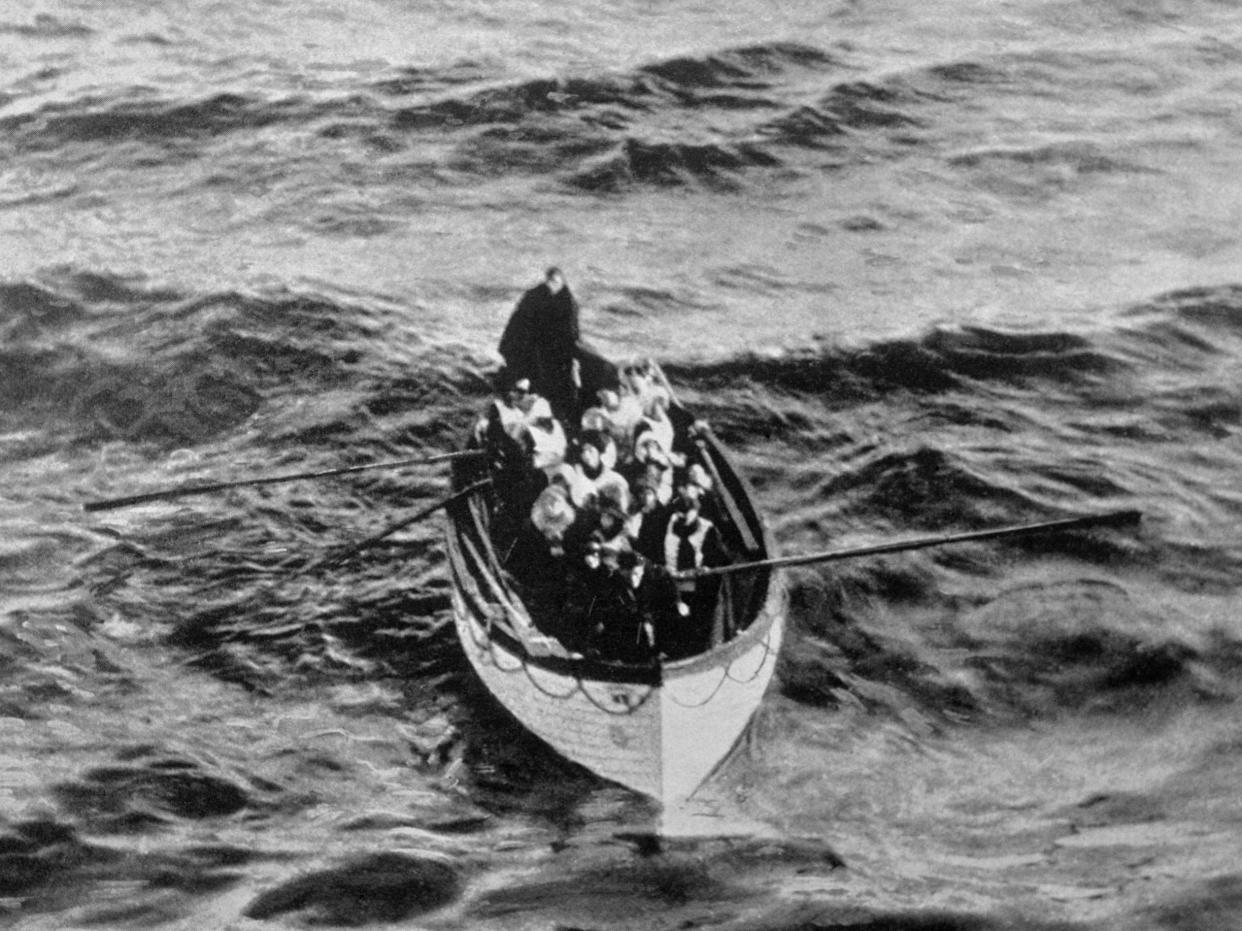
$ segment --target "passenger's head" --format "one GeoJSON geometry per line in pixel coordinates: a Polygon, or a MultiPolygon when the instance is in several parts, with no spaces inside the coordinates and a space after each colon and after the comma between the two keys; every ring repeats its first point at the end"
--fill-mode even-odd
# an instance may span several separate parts
{"type": "Polygon", "coordinates": [[[685,513],[696,513],[699,509],[703,492],[702,487],[693,481],[687,476],[682,476],[676,484],[677,502],[677,509],[685,513]]]}
{"type": "Polygon", "coordinates": [[[619,480],[606,482],[598,490],[600,506],[613,508],[619,513],[624,514],[630,496],[624,481],[619,480]]]}
{"type": "Polygon", "coordinates": [[[587,469],[598,469],[602,463],[602,458],[609,445],[609,438],[600,430],[583,430],[579,438],[578,445],[579,460],[587,469]]]}
{"type": "Polygon", "coordinates": [[[634,500],[636,510],[645,513],[650,513],[659,505],[658,488],[654,482],[642,481],[637,485],[634,500]]]}
{"type": "Polygon", "coordinates": [[[640,462],[657,464],[663,466],[668,465],[668,457],[660,441],[648,426],[639,432],[635,444],[635,458],[640,462]]]}
{"type": "Polygon", "coordinates": [[[533,397],[530,378],[519,377],[510,384],[506,392],[506,399],[510,406],[521,407],[527,410],[533,401],[533,397]]]}
{"type": "Polygon", "coordinates": [[[584,444],[579,447],[578,452],[578,460],[581,465],[588,470],[595,470],[599,469],[602,463],[601,456],[599,450],[590,444],[584,444]]]}
{"type": "Polygon", "coordinates": [[[617,535],[624,529],[625,515],[618,507],[610,502],[602,502],[602,506],[598,514],[598,528],[605,539],[609,539],[617,535]]]}
{"type": "Polygon", "coordinates": [[[646,565],[644,560],[639,554],[627,550],[618,554],[617,565],[618,571],[628,582],[632,588],[637,588],[641,584],[645,571],[646,565]]]}
{"type": "Polygon", "coordinates": [[[616,391],[608,388],[601,388],[597,393],[597,397],[600,407],[606,410],[615,411],[620,407],[620,399],[616,391]]]}
{"type": "Polygon", "coordinates": [[[632,392],[640,395],[644,393],[651,380],[650,364],[645,360],[638,359],[626,364],[621,371],[622,382],[629,387],[632,392]]]}
{"type": "Polygon", "coordinates": [[[575,520],[576,511],[570,501],[568,491],[557,485],[551,484],[537,498],[531,514],[532,522],[554,549],[560,549],[563,545],[563,538],[565,533],[575,520]]]}
{"type": "Polygon", "coordinates": [[[546,269],[544,284],[552,294],[556,294],[560,292],[565,285],[564,275],[559,267],[553,266],[546,269]]]}

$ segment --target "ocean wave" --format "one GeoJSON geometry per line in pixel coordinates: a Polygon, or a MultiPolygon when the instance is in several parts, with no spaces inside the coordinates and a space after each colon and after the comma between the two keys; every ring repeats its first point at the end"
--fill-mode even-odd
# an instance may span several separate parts
{"type": "Polygon", "coordinates": [[[744,169],[757,166],[770,167],[779,166],[780,160],[755,144],[724,145],[720,144],[652,143],[628,138],[617,152],[595,165],[576,172],[570,180],[573,186],[591,192],[613,192],[622,190],[634,183],[661,186],[685,186],[701,182],[718,187],[736,187],[736,174],[744,169]]]}
{"type": "Polygon", "coordinates": [[[82,23],[45,13],[39,13],[29,22],[22,23],[9,21],[0,21],[0,34],[12,35],[27,39],[83,39],[94,35],[94,31],[82,23]]]}
{"type": "MultiPolygon", "coordinates": [[[[771,42],[666,58],[615,73],[552,75],[513,81],[488,63],[466,59],[438,69],[411,68],[324,100],[300,92],[277,97],[240,86],[194,99],[161,97],[145,86],[49,104],[0,120],[9,144],[31,152],[75,148],[89,154],[132,140],[160,147],[170,159],[195,158],[219,137],[252,132],[279,124],[329,140],[354,139],[372,156],[397,159],[431,142],[432,183],[455,185],[514,175],[544,176],[589,195],[649,187],[699,187],[722,191],[738,190],[752,173],[820,171],[907,155],[917,147],[943,145],[955,111],[985,93],[1022,93],[1020,62],[980,60],[937,62],[899,72],[866,74],[850,54],[797,43],[771,42]],[[831,164],[820,161],[825,150],[834,154],[831,164]]],[[[1022,193],[1059,191],[1077,178],[1148,170],[1093,138],[1042,145],[945,150],[945,164],[978,184],[1022,193]]],[[[358,217],[345,226],[368,236],[383,230],[358,217]]],[[[64,185],[41,196],[66,196],[64,185]]]]}
{"type": "Polygon", "coordinates": [[[304,121],[320,111],[299,98],[273,100],[254,95],[226,92],[216,93],[197,100],[161,99],[145,88],[136,88],[124,95],[94,96],[46,105],[31,113],[0,118],[0,126],[9,144],[19,146],[26,151],[47,151],[75,145],[99,146],[138,141],[159,145],[206,139],[236,132],[253,131],[276,123],[304,121]]]}
{"type": "Polygon", "coordinates": [[[256,920],[270,920],[289,913],[311,919],[310,923],[331,926],[352,926],[360,924],[398,922],[442,907],[460,897],[463,885],[456,866],[447,860],[394,852],[380,852],[354,858],[347,862],[289,880],[261,894],[246,907],[245,917],[256,920]]]}
{"type": "Polygon", "coordinates": [[[330,300],[295,294],[260,296],[229,294],[193,296],[109,275],[67,271],[44,282],[9,282],[0,287],[0,326],[7,338],[0,374],[0,398],[9,417],[26,424],[74,425],[87,441],[110,438],[171,443],[196,443],[245,422],[278,385],[302,392],[315,382],[324,387],[358,375],[356,363],[366,347],[383,340],[377,323],[330,300]]]}
{"type": "MultiPolygon", "coordinates": [[[[162,360],[158,365],[107,361],[78,347],[59,347],[55,349],[11,349],[0,352],[0,396],[11,424],[39,425],[48,430],[47,442],[61,442],[55,426],[75,428],[82,442],[118,439],[178,444],[198,442],[242,423],[258,408],[260,394],[244,373],[199,355],[162,360]]],[[[13,454],[28,455],[32,451],[26,448],[13,454]]]]}
{"type": "MultiPolygon", "coordinates": [[[[284,124],[333,140],[355,138],[372,154],[395,158],[431,140],[436,145],[437,183],[460,184],[466,178],[532,175],[555,178],[569,188],[593,194],[623,192],[632,187],[702,186],[735,191],[752,171],[813,170],[904,155],[923,141],[934,141],[947,113],[984,87],[1013,77],[1003,66],[971,61],[935,63],[910,71],[859,76],[862,67],[840,52],[797,43],[772,42],[657,60],[620,73],[554,75],[509,82],[483,62],[464,60],[439,69],[410,69],[326,100],[296,93],[277,98],[240,87],[191,100],[162,98],[144,87],[50,104],[0,121],[13,145],[38,152],[73,146],[89,150],[134,140],[166,148],[178,158],[192,158],[214,138],[284,124]],[[806,150],[837,153],[835,165],[806,164],[806,150]]],[[[1001,184],[1017,170],[1062,185],[1066,171],[1078,175],[1141,170],[1091,140],[1028,148],[973,150],[946,155],[949,166],[1001,184]]]]}
{"type": "MultiPolygon", "coordinates": [[[[1168,324],[1179,323],[1215,337],[1242,332],[1242,284],[1223,284],[1219,285],[1181,289],[1161,295],[1149,302],[1142,303],[1126,311],[1124,318],[1140,324],[1140,333],[1145,332],[1153,338],[1164,339],[1169,333],[1168,324]]],[[[1201,346],[1207,345],[1217,352],[1222,351],[1217,342],[1199,337],[1194,340],[1201,346]]]]}
{"type": "Polygon", "coordinates": [[[403,68],[397,76],[377,81],[372,87],[387,96],[403,97],[467,85],[473,85],[496,79],[496,67],[483,61],[466,59],[441,68],[403,68]]]}
{"type": "Polygon", "coordinates": [[[1154,703],[1191,701],[1214,702],[1233,697],[1234,689],[1225,683],[1240,645],[1235,635],[1211,630],[1208,625],[1170,625],[1123,585],[1086,576],[1071,580],[1013,584],[987,574],[994,591],[980,591],[966,600],[944,588],[943,576],[923,566],[897,560],[826,573],[803,572],[796,576],[791,589],[791,635],[797,647],[782,653],[780,680],[782,693],[806,705],[859,705],[900,718],[913,709],[938,721],[1055,717],[1080,710],[1121,716],[1140,714],[1154,703]]]}
{"type": "MultiPolygon", "coordinates": [[[[464,93],[410,106],[397,112],[394,119],[397,127],[416,129],[520,122],[527,117],[543,113],[581,113],[599,108],[616,107],[635,112],[649,111],[660,105],[698,105],[718,99],[726,108],[747,98],[736,95],[720,95],[720,90],[755,91],[778,87],[780,80],[802,72],[840,71],[842,65],[832,55],[813,47],[791,43],[773,43],[735,48],[699,57],[677,57],[645,65],[629,73],[548,77],[473,89],[467,86],[485,77],[476,67],[463,62],[435,72],[417,72],[410,81],[383,82],[377,86],[394,93],[406,94],[437,85],[467,85],[464,93]],[[705,89],[711,93],[705,98],[699,92],[705,89]]],[[[763,97],[755,97],[754,105],[766,105],[763,97]]]]}
{"type": "Polygon", "coordinates": [[[1129,369],[1123,357],[1082,335],[1066,332],[1030,333],[978,326],[938,327],[916,338],[900,338],[847,349],[826,343],[777,355],[744,354],[720,361],[689,364],[670,362],[666,368],[680,378],[705,389],[720,388],[741,380],[800,396],[811,396],[838,403],[856,403],[901,390],[931,395],[964,388],[968,383],[1079,382],[1122,375],[1129,369]]]}
{"type": "Polygon", "coordinates": [[[751,168],[772,169],[782,165],[758,126],[742,123],[736,132],[718,133],[712,141],[669,138],[661,126],[671,117],[693,111],[692,124],[699,124],[711,112],[743,113],[781,109],[780,82],[797,74],[841,71],[841,65],[832,55],[805,45],[775,43],[730,49],[699,57],[678,57],[643,66],[627,74],[546,78],[490,87],[403,108],[393,116],[393,128],[403,131],[473,130],[470,139],[459,144],[454,167],[487,175],[524,171],[559,174],[568,185],[591,192],[613,192],[635,185],[676,186],[700,183],[732,187],[735,173],[751,168]]]}
{"type": "Polygon", "coordinates": [[[1242,390],[1237,387],[1238,359],[1242,346],[1242,285],[1225,285],[1177,290],[1127,309],[1120,317],[1121,330],[1114,336],[1118,351],[1136,371],[1144,373],[1143,405],[1151,414],[1148,423],[1166,437],[1204,435],[1220,441],[1236,435],[1242,425],[1242,390]]]}
{"type": "Polygon", "coordinates": [[[1014,165],[1038,169],[1069,170],[1078,175],[1101,173],[1133,173],[1147,170],[1137,164],[1109,156],[1099,144],[1086,140],[1076,140],[1036,146],[999,148],[993,147],[977,149],[949,157],[948,162],[951,166],[975,169],[984,169],[1000,163],[1006,172],[1014,165]]]}
{"type": "Polygon", "coordinates": [[[789,42],[772,42],[741,47],[699,57],[677,57],[646,66],[640,70],[679,87],[690,88],[711,88],[730,87],[761,88],[770,86],[771,79],[781,77],[793,70],[826,71],[843,67],[836,57],[824,50],[804,44],[789,42]]]}

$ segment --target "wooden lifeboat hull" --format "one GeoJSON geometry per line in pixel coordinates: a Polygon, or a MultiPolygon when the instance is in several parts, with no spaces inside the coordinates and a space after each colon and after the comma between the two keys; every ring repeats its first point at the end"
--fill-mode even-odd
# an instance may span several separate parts
{"type": "MultiPolygon", "coordinates": [[[[635,665],[588,658],[567,652],[554,639],[540,635],[522,600],[501,569],[487,533],[488,517],[485,493],[457,501],[448,511],[447,538],[455,629],[470,664],[487,689],[519,723],[559,753],[599,775],[669,805],[688,798],[720,764],[743,735],[771,681],[782,639],[787,599],[777,574],[767,570],[730,576],[724,596],[737,606],[734,635],[704,652],[678,661],[635,665]]],[[[761,559],[771,556],[771,541],[755,508],[749,486],[733,468],[723,448],[712,438],[709,451],[738,537],[747,541],[748,558],[761,559]]],[[[479,478],[478,471],[465,462],[454,470],[454,486],[460,490],[479,478]]]]}
{"type": "Polygon", "coordinates": [[[669,804],[689,797],[727,755],[745,731],[772,679],[783,631],[783,604],[772,604],[739,638],[706,654],[649,670],[601,670],[598,663],[568,661],[551,664],[532,657],[503,638],[493,636],[486,619],[470,608],[458,588],[454,589],[454,613],[457,632],[471,666],[492,695],[526,728],[558,752],[600,776],[669,804]]]}

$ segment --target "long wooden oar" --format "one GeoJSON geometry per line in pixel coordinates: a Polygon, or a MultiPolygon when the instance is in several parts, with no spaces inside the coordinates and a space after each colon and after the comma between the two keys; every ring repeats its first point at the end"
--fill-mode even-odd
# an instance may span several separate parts
{"type": "Polygon", "coordinates": [[[1137,524],[1142,518],[1139,510],[1124,510],[1097,515],[1065,519],[950,535],[917,538],[863,547],[784,557],[685,571],[674,573],[674,578],[689,579],[726,574],[757,569],[801,565],[892,553],[943,545],[992,539],[1027,536],[1091,527],[1112,526],[1116,527],[1137,524]]]}
{"type": "Polygon", "coordinates": [[[412,516],[390,526],[380,533],[365,539],[320,562],[314,564],[309,568],[320,569],[334,567],[343,563],[389,536],[420,520],[458,500],[464,498],[490,484],[492,479],[487,478],[475,482],[444,498],[427,506],[412,516]]]}
{"type": "Polygon", "coordinates": [[[167,500],[184,496],[209,493],[235,488],[265,485],[307,479],[315,479],[379,469],[428,464],[460,458],[484,455],[480,450],[466,450],[425,457],[421,457],[367,464],[350,467],[209,484],[185,486],[118,498],[87,502],[83,504],[83,509],[88,512],[110,510],[160,500],[167,500]]]}

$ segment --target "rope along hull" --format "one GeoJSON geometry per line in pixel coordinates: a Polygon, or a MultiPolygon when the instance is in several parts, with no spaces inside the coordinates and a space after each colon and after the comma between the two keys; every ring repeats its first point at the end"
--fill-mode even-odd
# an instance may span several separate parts
{"type": "Polygon", "coordinates": [[[720,649],[685,662],[663,666],[656,682],[609,681],[582,677],[567,669],[549,670],[491,637],[484,622],[455,590],[453,599],[456,630],[472,667],[489,691],[523,726],[561,754],[602,777],[671,805],[686,798],[712,773],[743,735],[772,678],[783,632],[783,598],[754,623],[744,636],[720,649]]]}

